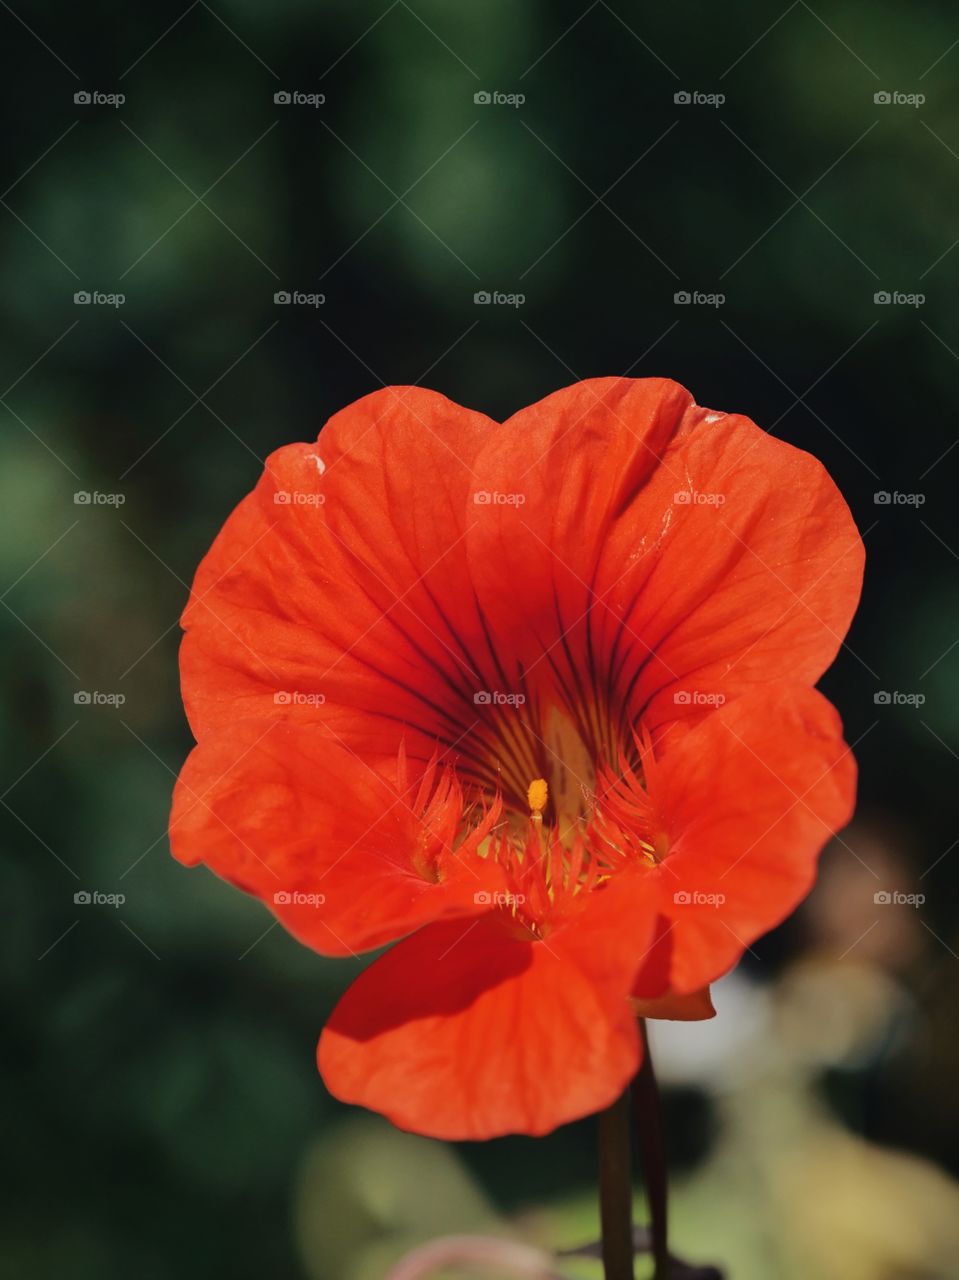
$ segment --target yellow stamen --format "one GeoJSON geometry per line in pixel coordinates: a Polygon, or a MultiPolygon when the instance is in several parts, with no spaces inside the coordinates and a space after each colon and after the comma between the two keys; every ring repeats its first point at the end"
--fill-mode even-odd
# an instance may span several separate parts
{"type": "Polygon", "coordinates": [[[542,813],[547,803],[548,797],[548,785],[545,779],[539,778],[532,780],[528,787],[527,797],[532,819],[536,821],[542,821],[542,813]]]}

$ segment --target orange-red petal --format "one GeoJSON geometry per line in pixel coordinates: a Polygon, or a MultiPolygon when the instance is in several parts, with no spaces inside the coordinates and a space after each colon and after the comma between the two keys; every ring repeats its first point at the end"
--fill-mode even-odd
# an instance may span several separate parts
{"type": "Polygon", "coordinates": [[[582,911],[543,940],[533,941],[495,912],[476,921],[433,924],[390,950],[357,979],[338,1004],[319,1042],[318,1063],[326,1084],[338,1098],[381,1112],[400,1127],[443,1139],[485,1139],[509,1133],[541,1134],[611,1104],[639,1066],[641,1052],[635,1017],[628,1000],[630,978],[648,940],[628,894],[613,886],[590,893],[582,911]]]}
{"type": "Polygon", "coordinates": [[[394,754],[403,735],[413,755],[428,759],[438,743],[449,745],[461,737],[478,687],[482,631],[466,568],[465,525],[475,457],[495,424],[437,394],[416,387],[384,389],[345,408],[327,423],[318,443],[290,445],[273,453],[256,488],[233,512],[198,570],[183,622],[187,633],[180,653],[185,706],[197,738],[241,715],[328,721],[363,753],[394,754]]]}
{"type": "Polygon", "coordinates": [[[201,862],[234,885],[260,898],[298,939],[324,954],[343,955],[379,947],[433,920],[474,915],[487,909],[491,894],[506,888],[498,866],[477,859],[460,831],[462,800],[441,778],[431,799],[439,799],[426,820],[414,789],[400,785],[331,740],[318,725],[253,720],[206,737],[187,760],[176,786],[170,829],[173,854],[188,865],[201,862]]]}
{"type": "Polygon", "coordinates": [[[669,853],[650,876],[660,918],[657,944],[645,962],[634,993],[654,997],[668,990],[681,995],[699,990],[734,965],[751,943],[790,914],[812,887],[819,853],[827,840],[850,820],[855,800],[856,768],[835,709],[818,692],[801,686],[764,686],[721,707],[672,744],[646,778],[655,819],[666,840],[669,853]]]}
{"type": "Polygon", "coordinates": [[[493,434],[476,461],[477,484],[503,500],[480,508],[469,536],[469,564],[496,647],[509,656],[509,671],[531,673],[568,703],[598,697],[619,725],[632,724],[640,713],[652,731],[707,714],[717,693],[730,697],[758,683],[784,678],[814,682],[833,659],[859,599],[863,560],[862,543],[844,500],[817,459],[765,433],[747,418],[704,410],[678,384],[662,379],[594,379],[563,389],[517,414],[493,434]]]}
{"type": "Polygon", "coordinates": [[[437,743],[455,753],[467,775],[488,782],[492,758],[511,779],[536,767],[534,741],[490,706],[476,706],[476,695],[523,693],[529,712],[543,713],[556,701],[603,737],[602,718],[613,719],[613,738],[640,715],[657,736],[708,711],[717,692],[727,697],[782,676],[812,682],[832,660],[857,602],[862,572],[862,544],[842,497],[816,460],[763,432],[746,418],[702,410],[682,387],[665,379],[585,380],[523,410],[501,425],[417,388],[388,388],[334,415],[316,445],[292,445],[272,455],[256,492],[239,505],[201,566],[186,613],[182,665],[185,704],[198,737],[239,714],[325,721],[360,753],[390,754],[405,733],[412,757],[427,760],[437,743]]]}

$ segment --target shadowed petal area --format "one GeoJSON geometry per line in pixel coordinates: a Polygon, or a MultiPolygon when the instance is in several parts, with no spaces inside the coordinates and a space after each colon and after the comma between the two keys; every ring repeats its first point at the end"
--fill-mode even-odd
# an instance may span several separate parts
{"type": "Polygon", "coordinates": [[[321,725],[249,720],[205,739],[189,756],[176,785],[170,829],[173,854],[187,865],[201,862],[229,882],[261,899],[299,940],[327,955],[341,955],[379,947],[432,920],[477,914],[504,885],[500,868],[474,855],[498,815],[497,805],[475,816],[475,827],[463,830],[463,798],[455,779],[434,768],[413,786],[392,781],[325,736],[321,725]]]}
{"type": "Polygon", "coordinates": [[[318,1045],[318,1064],[328,1087],[338,1098],[380,1111],[400,1127],[443,1139],[483,1139],[510,1133],[542,1134],[612,1103],[638,1068],[641,1051],[635,1018],[627,998],[630,982],[648,939],[635,913],[636,899],[617,884],[587,895],[581,912],[542,941],[530,941],[504,917],[494,913],[471,922],[433,924],[390,950],[355,981],[335,1009],[318,1045]]]}

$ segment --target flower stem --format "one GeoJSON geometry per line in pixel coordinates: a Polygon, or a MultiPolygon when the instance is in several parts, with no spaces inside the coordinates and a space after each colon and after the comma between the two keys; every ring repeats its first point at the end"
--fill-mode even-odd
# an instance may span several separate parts
{"type": "Polygon", "coordinates": [[[629,1093],[627,1089],[609,1108],[599,1114],[600,1211],[602,1235],[602,1256],[605,1280],[634,1280],[634,1252],[632,1222],[632,1196],[629,1112],[629,1093]]]}
{"type": "Polygon", "coordinates": [[[634,1101],[638,1123],[641,1155],[650,1216],[651,1244],[655,1266],[653,1280],[670,1280],[671,1265],[668,1249],[667,1175],[662,1107],[654,1070],[645,1020],[639,1020],[643,1046],[643,1060],[639,1071],[633,1082],[634,1101]]]}

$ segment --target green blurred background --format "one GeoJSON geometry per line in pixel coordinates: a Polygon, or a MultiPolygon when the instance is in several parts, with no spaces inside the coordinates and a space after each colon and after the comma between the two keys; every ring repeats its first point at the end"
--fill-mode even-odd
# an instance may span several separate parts
{"type": "Polygon", "coordinates": [[[173,776],[191,744],[177,692],[177,620],[196,563],[273,448],[313,436],[335,409],[382,384],[420,382],[497,418],[579,377],[620,373],[676,377],[706,406],[742,412],[823,460],[849,499],[868,546],[864,605],[824,689],[840,707],[862,768],[860,817],[830,851],[812,900],[717,989],[714,1024],[656,1030],[669,1122],[678,1249],[727,1264],[732,1280],[947,1280],[959,1273],[956,825],[959,633],[956,475],[959,247],[959,16],[948,2],[610,3],[232,0],[149,8],[17,1],[0,9],[6,126],[0,219],[3,257],[0,626],[3,636],[4,1167],[0,1275],[31,1278],[268,1276],[293,1280],[372,1280],[409,1244],[439,1231],[481,1228],[562,1244],[595,1236],[593,1128],[457,1148],[410,1138],[332,1103],[313,1068],[319,1026],[355,969],[300,950],[254,902],[170,860],[164,831],[173,776]],[[921,906],[875,903],[876,892],[925,895],[921,906]],[[474,303],[478,291],[525,295],[521,305],[474,303]],[[73,900],[92,892],[125,895],[121,905],[73,900]],[[283,292],[324,296],[321,303],[274,301],[283,292]]]}

